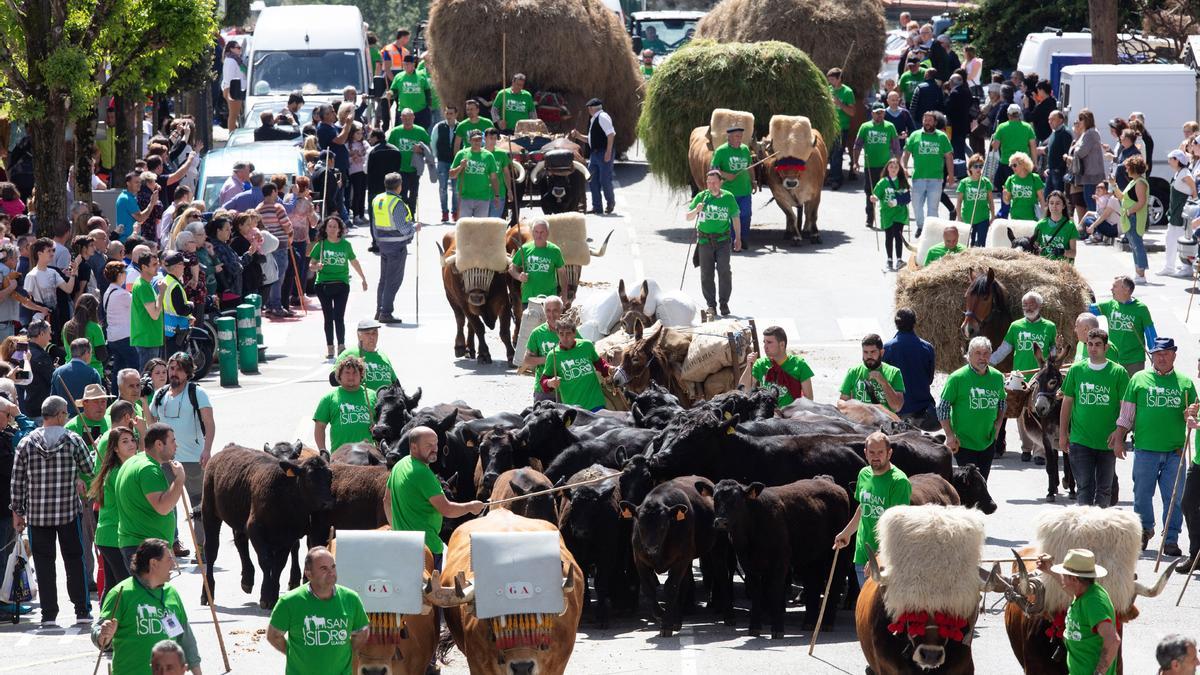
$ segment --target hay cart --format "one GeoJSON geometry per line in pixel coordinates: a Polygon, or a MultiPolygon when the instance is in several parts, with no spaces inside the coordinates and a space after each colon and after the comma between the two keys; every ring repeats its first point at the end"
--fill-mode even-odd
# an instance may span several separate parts
{"type": "MultiPolygon", "coordinates": [[[[537,206],[547,213],[561,212],[560,208],[552,207],[548,209],[536,184],[543,170],[548,176],[566,178],[586,164],[578,144],[565,134],[552,134],[543,120],[537,119],[519,121],[509,142],[512,161],[523,168],[522,179],[516,187],[516,205],[518,209],[537,206]]],[[[586,190],[582,190],[578,201],[566,210],[586,211],[586,190]]]]}

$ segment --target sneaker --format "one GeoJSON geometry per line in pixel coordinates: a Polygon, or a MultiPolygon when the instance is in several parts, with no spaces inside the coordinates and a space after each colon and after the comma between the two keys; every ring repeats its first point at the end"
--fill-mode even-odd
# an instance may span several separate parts
{"type": "Polygon", "coordinates": [[[1162,547],[1162,553],[1167,556],[1177,557],[1182,556],[1182,551],[1176,542],[1167,542],[1162,547]]]}
{"type": "Polygon", "coordinates": [[[1190,557],[1181,559],[1176,567],[1176,573],[1183,575],[1187,575],[1192,569],[1194,563],[1193,558],[1190,557]]]}
{"type": "Polygon", "coordinates": [[[44,630],[57,629],[58,627],[57,623],[55,618],[43,618],[40,623],[40,629],[44,630]]]}
{"type": "Polygon", "coordinates": [[[391,314],[386,313],[380,313],[376,316],[376,320],[382,323],[389,324],[397,323],[401,323],[401,320],[396,318],[391,314]]]}
{"type": "Polygon", "coordinates": [[[327,346],[326,359],[331,360],[335,358],[335,351],[332,345],[327,346]]]}
{"type": "Polygon", "coordinates": [[[1151,529],[1142,531],[1141,546],[1141,550],[1144,551],[1146,550],[1148,542],[1154,537],[1155,531],[1152,527],[1151,529]]]}
{"type": "Polygon", "coordinates": [[[895,266],[894,260],[890,259],[886,262],[885,270],[889,272],[895,270],[895,266]]]}
{"type": "Polygon", "coordinates": [[[594,215],[603,215],[603,212],[599,209],[594,209],[590,212],[594,215]]]}
{"type": "Polygon", "coordinates": [[[1135,285],[1146,285],[1148,282],[1145,276],[1135,276],[1134,281],[1135,285]]]}
{"type": "Polygon", "coordinates": [[[1155,275],[1162,276],[1174,276],[1176,272],[1172,269],[1163,268],[1165,269],[1157,271],[1155,275]]]}
{"type": "Polygon", "coordinates": [[[952,209],[949,214],[949,218],[951,221],[955,221],[959,218],[957,218],[957,213],[956,211],[952,209]]]}
{"type": "Polygon", "coordinates": [[[453,222],[457,222],[460,218],[460,216],[459,212],[453,212],[452,215],[452,220],[453,222]]]}
{"type": "Polygon", "coordinates": [[[612,214],[614,212],[615,208],[615,204],[609,204],[605,209],[604,213],[608,214],[612,214]]]}
{"type": "Polygon", "coordinates": [[[293,317],[297,314],[289,308],[285,307],[279,310],[282,316],[293,317]]]}
{"type": "Polygon", "coordinates": [[[900,260],[896,262],[894,269],[898,271],[902,269],[906,266],[906,262],[902,260],[900,260]]]}
{"type": "Polygon", "coordinates": [[[920,238],[923,232],[923,227],[917,229],[914,234],[914,240],[920,238]]]}
{"type": "Polygon", "coordinates": [[[1029,462],[1032,460],[1032,456],[1031,452],[1022,452],[1020,458],[1022,462],[1029,462]]]}
{"type": "Polygon", "coordinates": [[[717,316],[717,308],[714,306],[709,306],[706,311],[706,318],[710,321],[717,316]]]}
{"type": "Polygon", "coordinates": [[[729,307],[727,303],[720,303],[720,312],[721,316],[729,316],[731,313],[729,307]]]}
{"type": "Polygon", "coordinates": [[[77,614],[75,622],[76,625],[91,624],[94,620],[92,614],[89,612],[85,614],[77,614]]]}
{"type": "Polygon", "coordinates": [[[1044,456],[1033,457],[1033,463],[1039,466],[1043,466],[1046,464],[1046,460],[1044,456]]]}

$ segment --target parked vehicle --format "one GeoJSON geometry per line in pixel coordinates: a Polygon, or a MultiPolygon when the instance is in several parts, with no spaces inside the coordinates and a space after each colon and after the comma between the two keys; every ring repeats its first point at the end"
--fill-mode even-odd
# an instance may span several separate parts
{"type": "Polygon", "coordinates": [[[881,90],[887,78],[898,81],[899,75],[899,63],[906,48],[909,34],[907,30],[894,29],[887,32],[885,40],[885,51],[878,75],[878,84],[881,90]]]}
{"type": "Polygon", "coordinates": [[[214,210],[220,207],[218,200],[222,186],[232,173],[233,163],[242,160],[253,163],[255,170],[269,176],[277,173],[287,175],[290,180],[306,171],[303,156],[298,147],[284,143],[268,142],[242,144],[213,150],[204,155],[200,169],[197,192],[209,210],[214,210]]]}
{"type": "Polygon", "coordinates": [[[631,34],[634,51],[638,54],[648,48],[655,52],[654,61],[656,65],[669,54],[677,50],[689,42],[694,34],[696,26],[706,13],[699,11],[642,11],[631,14],[631,34]],[[652,28],[656,38],[649,39],[646,32],[652,28]]]}

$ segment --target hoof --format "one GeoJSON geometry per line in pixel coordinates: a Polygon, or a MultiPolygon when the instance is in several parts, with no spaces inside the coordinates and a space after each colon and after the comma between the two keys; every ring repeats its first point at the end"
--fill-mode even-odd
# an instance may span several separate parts
{"type": "Polygon", "coordinates": [[[272,610],[276,604],[276,600],[269,600],[265,598],[261,598],[259,602],[260,609],[267,610],[272,610]]]}
{"type": "Polygon", "coordinates": [[[771,640],[778,640],[784,638],[784,631],[780,630],[776,631],[773,630],[771,634],[771,640]]]}
{"type": "Polygon", "coordinates": [[[671,628],[665,627],[660,629],[659,636],[664,638],[668,638],[672,637],[673,632],[671,628]]]}
{"type": "Polygon", "coordinates": [[[1047,503],[1055,503],[1056,501],[1056,497],[1057,497],[1056,493],[1049,493],[1046,498],[1047,503]]]}
{"type": "Polygon", "coordinates": [[[1068,496],[1071,500],[1075,500],[1077,496],[1077,494],[1075,490],[1071,490],[1068,492],[1068,496]]]}
{"type": "Polygon", "coordinates": [[[201,593],[200,598],[200,605],[203,606],[207,606],[208,604],[208,599],[206,594],[205,593],[201,593]]]}
{"type": "Polygon", "coordinates": [[[457,346],[454,348],[455,358],[462,358],[467,355],[467,349],[463,346],[457,346]]]}
{"type": "Polygon", "coordinates": [[[814,235],[809,238],[809,241],[813,244],[821,244],[822,240],[820,235],[814,235]]]}
{"type": "Polygon", "coordinates": [[[493,362],[489,354],[481,353],[477,360],[479,364],[487,365],[493,362]]]}
{"type": "Polygon", "coordinates": [[[748,635],[751,637],[761,637],[762,633],[762,626],[750,626],[748,629],[748,635]]]}
{"type": "Polygon", "coordinates": [[[252,593],[253,588],[254,584],[253,578],[248,579],[241,579],[241,588],[243,592],[248,594],[252,593]]]}

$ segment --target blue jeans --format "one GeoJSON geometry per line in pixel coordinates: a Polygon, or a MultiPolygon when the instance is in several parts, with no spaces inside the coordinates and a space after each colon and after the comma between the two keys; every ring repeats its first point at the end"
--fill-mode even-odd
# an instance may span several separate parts
{"type": "Polygon", "coordinates": [[[1047,169],[1044,189],[1044,193],[1047,197],[1053,191],[1061,191],[1065,192],[1064,185],[1064,179],[1062,171],[1047,169]]]}
{"type": "Polygon", "coordinates": [[[843,182],[843,158],[848,137],[848,131],[844,130],[835,135],[829,151],[828,178],[829,181],[839,184],[843,182]]]}
{"type": "Polygon", "coordinates": [[[1136,225],[1133,225],[1125,234],[1131,249],[1135,268],[1141,270],[1146,270],[1148,267],[1148,259],[1142,235],[1138,234],[1136,225]]]}
{"type": "MultiPolygon", "coordinates": [[[[1164,520],[1168,511],[1176,477],[1181,459],[1176,452],[1158,452],[1135,449],[1133,467],[1134,508],[1141,521],[1142,529],[1146,531],[1153,530],[1155,525],[1155,517],[1153,499],[1156,487],[1160,492],[1164,520]]],[[[1181,530],[1183,517],[1181,505],[1183,491],[1182,486],[1176,493],[1170,522],[1166,523],[1163,544],[1176,543],[1181,530]]]]}
{"type": "Polygon", "coordinates": [[[604,161],[604,151],[594,151],[590,154],[588,166],[591,177],[590,189],[591,195],[591,208],[593,212],[598,213],[602,212],[601,199],[602,192],[605,201],[612,208],[615,204],[615,198],[613,184],[613,172],[614,166],[613,161],[604,161]]]}
{"type": "Polygon", "coordinates": [[[282,309],[281,297],[283,282],[291,273],[289,261],[289,249],[287,243],[281,242],[281,246],[271,254],[275,261],[279,273],[279,277],[275,282],[270,285],[266,306],[267,309],[282,309]]]}
{"type": "Polygon", "coordinates": [[[396,246],[392,244],[385,244],[380,246],[380,277],[377,288],[377,313],[389,315],[393,314],[395,297],[401,286],[403,280],[407,255],[407,245],[396,246]]]}
{"type": "Polygon", "coordinates": [[[1096,210],[1095,194],[1096,184],[1084,184],[1082,187],[1082,192],[1085,203],[1088,210],[1096,210]]]}
{"type": "Polygon", "coordinates": [[[926,216],[937,217],[943,182],[939,179],[914,179],[912,183],[911,193],[912,197],[912,204],[918,232],[922,231],[924,222],[926,216]]]}
{"type": "Polygon", "coordinates": [[[138,364],[136,369],[142,370],[149,361],[154,358],[162,358],[163,349],[161,346],[155,347],[140,347],[133,347],[136,351],[138,364]]]}
{"type": "MultiPolygon", "coordinates": [[[[866,577],[866,565],[854,563],[854,567],[860,589],[865,583],[866,577]]],[[[853,545],[853,542],[850,544],[853,545]]]]}
{"type": "Polygon", "coordinates": [[[990,221],[986,219],[978,223],[972,224],[970,232],[969,245],[972,247],[985,247],[990,226],[990,221]]]}
{"type": "Polygon", "coordinates": [[[1106,449],[1095,449],[1071,442],[1068,459],[1077,484],[1077,506],[1098,506],[1104,509],[1111,505],[1111,491],[1115,470],[1115,453],[1106,449]]]}
{"type": "Polygon", "coordinates": [[[749,237],[752,214],[752,202],[751,195],[735,197],[739,208],[739,217],[741,233],[741,237],[744,241],[749,237]]]}
{"type": "Polygon", "coordinates": [[[502,218],[505,203],[503,200],[498,203],[494,201],[488,201],[488,218],[502,218]]]}
{"type": "MultiPolygon", "coordinates": [[[[1117,226],[1107,221],[1102,221],[1095,228],[1094,233],[1106,237],[1114,238],[1120,235],[1117,226]]],[[[1096,221],[1096,216],[1092,215],[1086,215],[1083,219],[1081,224],[1085,229],[1092,226],[1096,221]]]]}
{"type": "Polygon", "coordinates": [[[443,213],[457,212],[459,205],[459,199],[456,188],[457,181],[450,178],[449,173],[451,162],[439,162],[437,163],[438,179],[438,192],[441,210],[443,213]]]}

